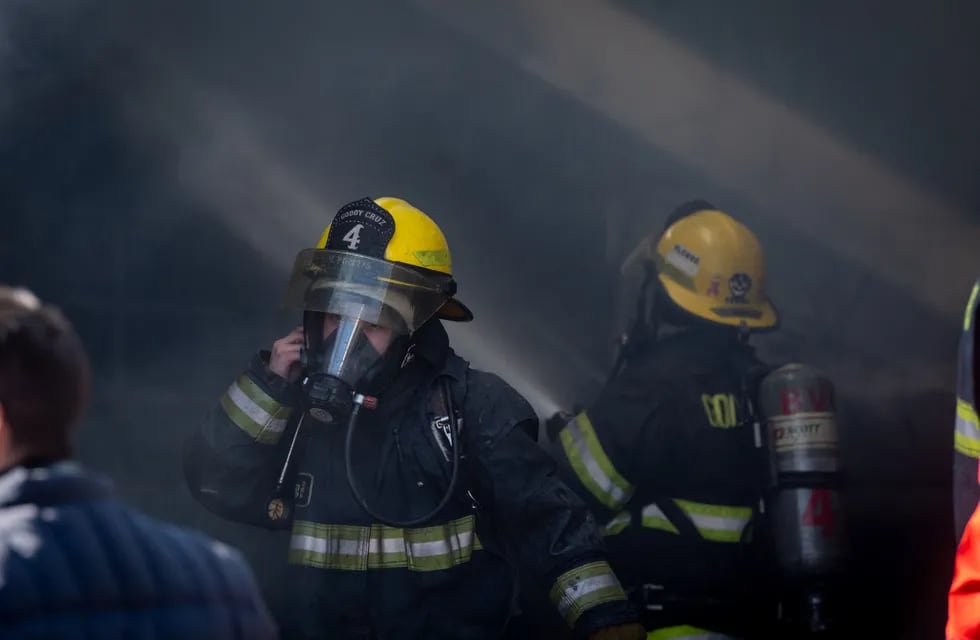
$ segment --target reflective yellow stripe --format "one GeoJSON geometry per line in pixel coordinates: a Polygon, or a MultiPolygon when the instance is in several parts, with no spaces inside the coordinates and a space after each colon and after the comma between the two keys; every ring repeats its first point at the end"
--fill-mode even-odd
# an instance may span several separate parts
{"type": "Polygon", "coordinates": [[[974,307],[978,294],[980,291],[980,282],[977,282],[974,286],[971,292],[965,312],[963,326],[963,330],[967,331],[971,328],[974,311],[974,307]]]}
{"type": "Polygon", "coordinates": [[[294,522],[290,544],[289,563],[318,568],[357,571],[388,568],[405,568],[415,571],[432,571],[448,569],[470,561],[473,551],[483,549],[475,533],[475,516],[470,515],[441,525],[412,529],[401,529],[378,524],[371,526],[338,525],[301,521],[294,522]]]}
{"type": "Polygon", "coordinates": [[[713,632],[703,629],[686,625],[681,625],[649,631],[646,636],[647,640],[736,640],[734,637],[723,634],[713,632]]]}
{"type": "Polygon", "coordinates": [[[626,595],[608,563],[604,561],[597,561],[583,565],[565,573],[558,577],[550,592],[550,599],[571,628],[584,612],[594,607],[609,602],[626,600],[626,595]]]}
{"type": "MultiPolygon", "coordinates": [[[[675,499],[676,505],[687,514],[703,538],[717,542],[739,542],[743,531],[752,516],[752,508],[735,506],[715,505],[675,499]]],[[[642,526],[678,534],[679,531],[655,503],[645,506],[642,510],[642,526]]]]}
{"type": "Polygon", "coordinates": [[[656,503],[644,506],[641,512],[642,518],[642,527],[657,529],[676,534],[680,533],[676,528],[662,511],[656,503]]]}
{"type": "Polygon", "coordinates": [[[962,399],[957,398],[954,444],[956,451],[972,458],[980,458],[980,423],[975,408],[962,399]]]}
{"type": "Polygon", "coordinates": [[[611,509],[619,509],[629,500],[635,488],[619,474],[604,451],[589,419],[585,413],[581,413],[564,427],[560,433],[560,438],[563,450],[578,478],[597,500],[611,509]]]}
{"type": "Polygon", "coordinates": [[[615,535],[621,532],[631,524],[631,517],[630,513],[624,511],[619,513],[603,526],[600,533],[604,536],[610,536],[615,535]]]}
{"type": "Polygon", "coordinates": [[[282,435],[293,409],[279,404],[246,375],[242,376],[232,384],[221,398],[220,405],[231,421],[258,442],[266,444],[276,444],[282,435]]]}
{"type": "Polygon", "coordinates": [[[704,504],[685,500],[675,499],[675,503],[684,510],[694,523],[698,530],[705,539],[718,542],[738,542],[744,529],[751,517],[753,510],[749,507],[744,507],[704,504]]]}

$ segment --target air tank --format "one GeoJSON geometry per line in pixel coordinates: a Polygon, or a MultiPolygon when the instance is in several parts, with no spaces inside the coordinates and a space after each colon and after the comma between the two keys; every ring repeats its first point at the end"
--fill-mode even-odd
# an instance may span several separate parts
{"type": "Polygon", "coordinates": [[[789,364],[771,372],[762,381],[759,388],[759,404],[767,437],[772,482],[767,504],[771,533],[781,571],[789,577],[823,576],[838,572],[842,567],[844,551],[843,515],[839,492],[841,471],[834,387],[831,381],[819,371],[803,364],[789,364]]]}

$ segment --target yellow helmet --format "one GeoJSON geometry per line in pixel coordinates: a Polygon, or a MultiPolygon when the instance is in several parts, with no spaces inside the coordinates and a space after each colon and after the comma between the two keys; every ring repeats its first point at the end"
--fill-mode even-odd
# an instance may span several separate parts
{"type": "Polygon", "coordinates": [[[669,298],[681,309],[695,316],[718,324],[755,329],[767,329],[778,325],[777,312],[767,297],[765,286],[766,272],[764,252],[756,236],[744,225],[722,211],[711,208],[703,208],[684,216],[669,225],[663,234],[646,237],[627,258],[623,266],[624,271],[640,261],[650,261],[654,263],[659,281],[669,298]]]}
{"type": "MultiPolygon", "coordinates": [[[[438,225],[426,214],[403,199],[392,197],[383,197],[372,200],[367,198],[350,203],[339,210],[331,224],[325,228],[316,246],[318,250],[329,249],[368,256],[410,269],[415,273],[426,274],[444,285],[447,295],[436,313],[437,317],[447,320],[465,322],[473,319],[473,313],[454,296],[456,284],[452,274],[451,254],[445,237],[438,225]]],[[[409,272],[403,270],[397,279],[388,278],[389,283],[411,286],[409,272]]],[[[404,306],[389,292],[386,302],[396,309],[404,306]]]]}

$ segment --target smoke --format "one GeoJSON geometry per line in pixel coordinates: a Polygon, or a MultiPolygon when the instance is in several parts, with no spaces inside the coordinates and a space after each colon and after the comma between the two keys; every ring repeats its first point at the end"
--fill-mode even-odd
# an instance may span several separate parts
{"type": "Polygon", "coordinates": [[[417,3],[504,54],[528,72],[569,93],[701,171],[712,180],[748,195],[759,207],[757,211],[814,238],[834,254],[872,270],[885,281],[904,287],[913,287],[918,297],[944,314],[955,315],[962,305],[962,292],[938,285],[946,283],[950,272],[962,274],[966,283],[972,276],[972,249],[980,240],[980,231],[958,207],[919,187],[836,135],[715,65],[650,23],[642,22],[621,8],[599,0],[535,0],[513,9],[509,19],[534,35],[532,48],[508,46],[509,39],[488,28],[479,11],[467,4],[434,0],[421,0],[417,3]],[[944,261],[920,261],[922,244],[947,248],[944,261]],[[892,229],[891,242],[878,242],[884,224],[892,229]],[[923,226],[923,212],[929,212],[930,223],[923,226]],[[656,79],[637,82],[639,76],[656,79]]]}
{"type": "MultiPolygon", "coordinates": [[[[234,13],[222,1],[157,22],[159,9],[65,0],[55,3],[7,2],[0,10],[56,40],[72,41],[72,64],[123,64],[108,52],[124,52],[141,74],[122,87],[134,143],[164,146],[161,155],[176,154],[177,185],[218,217],[277,272],[286,273],[295,251],[315,239],[336,206],[358,196],[391,192],[426,204],[448,233],[463,287],[460,293],[478,312],[476,325],[450,328],[460,352],[542,398],[537,406],[567,405],[587,395],[604,377],[599,363],[609,312],[603,288],[637,232],[647,231],[675,201],[695,193],[731,203],[736,193],[770,245],[773,289],[793,297],[783,305],[788,336],[818,329],[810,319],[823,308],[849,308],[848,319],[832,337],[845,350],[882,355],[892,349],[888,332],[878,332],[880,297],[864,295],[868,279],[848,276],[856,266],[897,287],[946,317],[959,312],[960,290],[938,281],[948,273],[965,273],[977,231],[959,220],[960,213],[813,123],[716,66],[651,24],[639,21],[613,4],[579,0],[571,12],[548,0],[487,5],[420,0],[410,5],[372,4],[342,9],[308,4],[288,13],[254,2],[234,13]],[[581,247],[597,230],[605,235],[591,253],[563,250],[559,229],[581,247]],[[921,266],[916,258],[920,243],[947,247],[945,258],[921,266]],[[927,240],[912,232],[916,211],[929,211],[943,222],[929,225],[927,240]],[[659,149],[699,170],[699,177],[685,176],[664,159],[650,159],[659,149]],[[816,245],[813,267],[797,268],[801,238],[816,245]],[[637,146],[625,149],[616,130],[597,128],[606,120],[620,124],[637,146]],[[877,241],[884,215],[896,233],[888,243],[877,241]],[[368,46],[355,25],[371,23],[375,45],[368,46]],[[573,100],[592,109],[588,116],[572,116],[573,100]],[[636,82],[640,67],[657,82],[636,82]],[[536,86],[558,89],[551,96],[536,86]]],[[[0,74],[36,55],[5,38],[0,74]]],[[[934,366],[928,375],[917,360],[918,380],[943,381],[946,367],[934,366]]],[[[19,26],[20,42],[33,31],[19,26]]]]}
{"type": "MultiPolygon", "coordinates": [[[[178,150],[178,182],[184,191],[220,219],[229,233],[245,241],[255,254],[285,282],[297,251],[312,245],[339,205],[355,196],[329,183],[326,176],[313,186],[286,156],[262,138],[262,126],[244,107],[218,91],[193,82],[188,74],[170,77],[170,86],[132,104],[129,113],[133,127],[153,127],[155,138],[165,139],[178,150]]],[[[550,415],[561,408],[553,393],[535,379],[526,356],[503,344],[491,321],[482,321],[477,325],[448,326],[455,348],[478,367],[498,373],[524,395],[540,415],[550,415]]],[[[467,290],[466,303],[479,310],[488,307],[480,301],[480,282],[467,290]]],[[[552,347],[568,349],[570,361],[594,376],[593,368],[551,336],[552,347]]],[[[534,333],[547,339],[545,330],[534,333]]]]}
{"type": "Polygon", "coordinates": [[[112,34],[116,25],[127,19],[119,14],[112,16],[111,1],[101,5],[94,0],[52,0],[48,2],[34,2],[30,0],[0,0],[0,86],[5,87],[0,93],[0,121],[11,114],[20,101],[28,101],[50,91],[64,88],[65,84],[77,79],[72,76],[78,70],[89,66],[103,58],[116,40],[112,34]]]}
{"type": "MultiPolygon", "coordinates": [[[[791,351],[831,367],[837,378],[869,392],[869,369],[892,368],[892,373],[877,372],[875,390],[897,385],[948,385],[949,366],[933,357],[947,342],[942,333],[953,328],[975,272],[974,248],[980,241],[980,228],[960,206],[916,183],[842,137],[699,53],[652,22],[641,20],[617,3],[594,0],[539,0],[490,8],[441,0],[416,0],[431,15],[495,51],[521,69],[625,127],[634,136],[694,170],[700,179],[686,181],[687,197],[708,195],[704,183],[727,189],[717,200],[725,209],[741,201],[735,212],[758,231],[769,254],[770,289],[782,311],[785,333],[815,346],[791,351]],[[906,346],[897,359],[895,347],[899,327],[918,336],[915,357],[906,346]],[[918,350],[928,342],[932,350],[918,350]],[[925,247],[943,247],[939,253],[925,247]]],[[[662,212],[673,206],[660,189],[651,189],[650,198],[662,212]]]]}
{"type": "Polygon", "coordinates": [[[277,273],[286,273],[295,251],[315,239],[337,205],[365,194],[400,194],[430,210],[449,235],[464,298],[478,314],[475,325],[450,328],[462,354],[541,396],[538,406],[567,405],[586,396],[603,378],[600,360],[608,352],[609,278],[638,233],[650,230],[676,200],[699,194],[732,206],[757,226],[770,252],[771,281],[794,355],[819,359],[845,358],[857,383],[874,379],[855,359],[874,369],[901,366],[914,370],[874,384],[945,384],[949,367],[934,361],[939,331],[907,349],[902,364],[892,356],[896,330],[957,315],[977,233],[958,211],[828,131],[720,68],[653,24],[637,20],[614,3],[575,0],[573,12],[550,0],[485,4],[420,0],[410,4],[368,3],[341,8],[309,3],[287,12],[257,2],[238,7],[216,0],[196,8],[175,8],[162,20],[162,6],[63,0],[55,3],[7,2],[0,6],[4,37],[0,75],[16,69],[24,90],[4,92],[2,100],[26,102],[72,73],[90,83],[118,83],[113,94],[126,104],[132,143],[175,163],[176,185],[219,219],[277,273]],[[918,260],[922,246],[945,247],[937,259],[918,260]],[[806,333],[836,345],[799,348],[806,333]],[[934,221],[918,234],[918,211],[928,211],[934,221]],[[138,71],[123,77],[101,72],[127,66],[138,71]],[[674,166],[675,159],[699,172],[692,176],[674,166]],[[889,242],[879,242],[880,228],[892,230],[889,242]],[[371,46],[364,39],[363,24],[371,24],[371,46]],[[900,313],[908,320],[890,324],[887,316],[900,313]],[[885,285],[900,292],[883,299],[885,285]]]}

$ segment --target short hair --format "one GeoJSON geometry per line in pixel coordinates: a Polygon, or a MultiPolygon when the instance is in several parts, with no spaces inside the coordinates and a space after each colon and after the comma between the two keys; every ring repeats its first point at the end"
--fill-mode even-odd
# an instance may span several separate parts
{"type": "Polygon", "coordinates": [[[70,323],[57,307],[42,304],[29,290],[0,285],[0,405],[14,445],[24,450],[28,454],[50,454],[66,456],[71,453],[71,428],[84,414],[90,400],[91,372],[89,360],[81,341],[70,323]]]}

